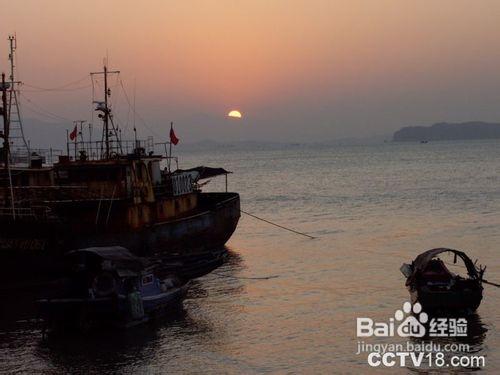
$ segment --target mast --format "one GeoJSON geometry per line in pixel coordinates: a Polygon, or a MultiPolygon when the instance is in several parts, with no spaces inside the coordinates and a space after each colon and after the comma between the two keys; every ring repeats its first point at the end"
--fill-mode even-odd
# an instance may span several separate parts
{"type": "Polygon", "coordinates": [[[9,49],[10,72],[10,84],[8,106],[8,113],[10,134],[9,139],[11,145],[10,149],[14,148],[18,151],[25,150],[27,154],[28,165],[30,162],[30,148],[24,136],[23,126],[20,112],[19,99],[18,97],[19,89],[18,85],[22,82],[16,81],[15,76],[15,52],[17,48],[17,41],[15,35],[11,35],[8,37],[10,50],[9,49]]]}
{"type": "Polygon", "coordinates": [[[104,116],[105,140],[106,154],[106,158],[109,158],[110,154],[109,139],[109,118],[108,97],[107,72],[107,67],[108,66],[104,65],[104,100],[105,105],[104,116]]]}
{"type": "Polygon", "coordinates": [[[14,56],[15,50],[17,46],[17,42],[15,38],[15,36],[9,35],[8,39],[9,41],[10,48],[9,52],[10,70],[10,78],[11,84],[14,83],[14,68],[15,70],[14,56]]]}
{"type": "Polygon", "coordinates": [[[9,138],[10,122],[9,115],[7,107],[7,101],[6,92],[10,85],[5,81],[5,75],[6,74],[2,73],[2,84],[1,88],[2,94],[2,105],[1,109],[3,120],[4,130],[3,134],[4,142],[4,159],[5,167],[8,173],[11,203],[12,214],[14,221],[16,217],[15,212],[14,190],[13,189],[11,170],[10,167],[10,149],[9,138]]]}
{"type": "Polygon", "coordinates": [[[7,97],[6,92],[9,86],[9,85],[5,80],[5,73],[2,73],[1,78],[2,76],[2,84],[1,88],[2,92],[2,104],[1,111],[3,119],[3,139],[4,165],[6,169],[8,168],[9,158],[9,133],[8,112],[7,97]]]}
{"type": "Polygon", "coordinates": [[[119,74],[121,71],[108,71],[106,63],[105,62],[102,72],[94,72],[90,75],[104,74],[104,102],[94,102],[97,106],[96,110],[104,112],[98,116],[103,119],[103,130],[105,133],[105,157],[107,160],[110,156],[110,147],[109,132],[110,110],[108,104],[108,96],[111,96],[111,92],[108,86],[108,74],[119,74]]]}

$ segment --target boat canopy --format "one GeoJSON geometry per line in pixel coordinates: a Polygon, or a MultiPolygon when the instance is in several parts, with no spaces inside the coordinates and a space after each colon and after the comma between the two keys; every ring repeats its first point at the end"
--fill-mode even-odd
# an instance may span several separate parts
{"type": "Polygon", "coordinates": [[[138,273],[148,266],[148,262],[144,259],[133,255],[128,249],[120,246],[111,246],[109,247],[93,247],[74,250],[67,253],[65,256],[73,262],[87,266],[92,263],[97,261],[103,264],[103,268],[117,271],[120,276],[132,276],[138,273]]]}
{"type": "Polygon", "coordinates": [[[480,277],[478,272],[473,262],[464,252],[452,249],[444,248],[437,248],[426,251],[418,256],[412,263],[412,273],[409,278],[408,281],[412,280],[419,272],[423,272],[426,268],[429,262],[440,254],[448,252],[460,257],[466,266],[469,277],[476,279],[480,277]]]}
{"type": "Polygon", "coordinates": [[[202,166],[201,166],[193,168],[189,169],[178,169],[173,173],[175,174],[179,173],[192,172],[197,172],[199,175],[197,179],[198,180],[206,179],[209,178],[221,175],[225,175],[233,173],[222,168],[218,168],[202,166]]]}

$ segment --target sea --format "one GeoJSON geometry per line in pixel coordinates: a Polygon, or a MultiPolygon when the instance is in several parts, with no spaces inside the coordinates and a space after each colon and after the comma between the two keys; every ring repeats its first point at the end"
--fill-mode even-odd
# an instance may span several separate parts
{"type": "MultiPolygon", "coordinates": [[[[381,143],[366,145],[289,144],[285,145],[215,145],[211,148],[178,152],[180,169],[201,165],[223,167],[232,172],[228,177],[228,190],[241,193],[241,210],[268,221],[263,221],[243,213],[236,231],[227,245],[229,252],[228,262],[207,276],[194,280],[181,310],[158,322],[120,332],[98,332],[84,336],[68,335],[44,338],[37,322],[19,312],[0,324],[0,373],[131,373],[249,374],[270,373],[289,374],[429,373],[429,363],[368,363],[369,352],[358,352],[360,344],[398,344],[427,342],[400,337],[357,337],[357,318],[371,318],[375,322],[392,322],[409,297],[400,267],[425,250],[441,247],[463,250],[478,264],[486,265],[485,279],[500,283],[500,140],[416,143],[381,143]],[[273,225],[269,222],[310,235],[313,239],[273,225]]],[[[468,318],[467,337],[429,337],[434,344],[466,344],[466,348],[444,353],[446,364],[430,367],[439,372],[500,373],[500,288],[484,284],[484,298],[476,314],[468,318]],[[455,367],[449,364],[452,355],[483,357],[485,364],[455,367]]],[[[225,177],[215,177],[203,187],[208,191],[225,191],[225,177]]],[[[451,258],[446,260],[451,271],[464,274],[464,270],[451,258]]],[[[22,310],[13,301],[1,309],[22,310]]]]}

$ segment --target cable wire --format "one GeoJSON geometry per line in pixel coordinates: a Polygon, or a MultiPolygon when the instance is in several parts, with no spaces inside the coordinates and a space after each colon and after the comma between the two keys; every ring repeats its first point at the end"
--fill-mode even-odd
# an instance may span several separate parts
{"type": "Polygon", "coordinates": [[[132,105],[123,84],[123,81],[120,77],[120,83],[126,99],[127,103],[131,109],[133,113],[142,123],[152,134],[161,139],[164,138],[161,136],[152,129],[147,125],[145,120],[140,116],[132,105]]]}
{"type": "Polygon", "coordinates": [[[85,76],[75,81],[73,81],[63,85],[50,88],[46,88],[34,85],[28,84],[24,82],[23,81],[22,85],[25,86],[41,91],[68,91],[77,90],[89,87],[91,86],[89,85],[83,87],[71,88],[68,87],[77,84],[89,78],[86,74],[85,76]]]}
{"type": "Polygon", "coordinates": [[[72,120],[54,113],[45,109],[39,105],[34,102],[24,94],[20,91],[21,96],[29,103],[37,108],[40,112],[37,112],[37,109],[30,108],[29,104],[28,107],[25,102],[25,106],[26,106],[32,110],[33,112],[41,114],[42,111],[43,113],[44,111],[46,117],[51,117],[54,119],[66,121],[71,122],[72,120]]]}

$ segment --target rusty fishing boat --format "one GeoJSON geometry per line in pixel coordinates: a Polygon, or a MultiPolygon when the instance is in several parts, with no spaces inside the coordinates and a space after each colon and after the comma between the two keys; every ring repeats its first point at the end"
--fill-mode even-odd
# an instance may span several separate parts
{"type": "Polygon", "coordinates": [[[111,92],[108,86],[108,76],[117,72],[110,72],[105,65],[103,71],[90,74],[93,78],[98,74],[104,82],[103,100],[94,100],[95,109],[102,124],[102,133],[97,141],[89,139],[81,122],[68,136],[65,152],[35,150],[30,148],[22,133],[17,97],[19,88],[12,72],[9,81],[2,84],[3,146],[1,150],[0,181],[0,264],[2,277],[14,281],[53,275],[60,266],[62,255],[70,250],[104,246],[123,246],[136,255],[162,261],[165,267],[187,278],[199,276],[220,264],[227,252],[223,247],[235,230],[240,216],[240,199],[238,193],[227,191],[227,175],[231,173],[222,168],[199,167],[185,170],[178,169],[178,159],[172,155],[172,141],[178,141],[170,125],[171,142],[155,143],[152,137],[140,141],[134,126],[135,140],[124,140],[114,118],[109,100],[111,92]],[[201,192],[202,180],[221,175],[226,177],[226,192],[201,192]]]}

